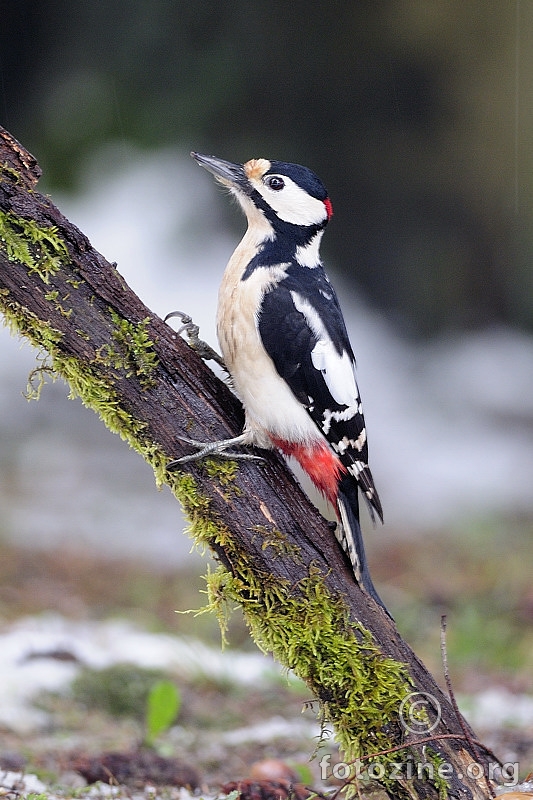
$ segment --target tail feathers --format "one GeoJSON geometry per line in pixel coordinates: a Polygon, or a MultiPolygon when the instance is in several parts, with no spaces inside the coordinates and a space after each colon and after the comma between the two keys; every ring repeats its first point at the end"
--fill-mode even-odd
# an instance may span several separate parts
{"type": "Polygon", "coordinates": [[[349,473],[354,476],[365,498],[372,521],[375,521],[375,512],[383,524],[383,512],[381,502],[375,486],[372,474],[367,464],[353,459],[345,465],[349,473]]]}
{"type": "Polygon", "coordinates": [[[373,584],[366,559],[362,534],[359,522],[359,515],[357,487],[347,486],[346,488],[340,485],[337,503],[340,517],[335,534],[343,549],[349,557],[356,580],[377,603],[391,616],[376,590],[373,584]]]}

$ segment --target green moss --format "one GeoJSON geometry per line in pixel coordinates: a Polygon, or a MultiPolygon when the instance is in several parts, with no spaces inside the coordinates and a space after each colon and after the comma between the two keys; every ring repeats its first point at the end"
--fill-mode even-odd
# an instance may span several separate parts
{"type": "Polygon", "coordinates": [[[71,316],[73,312],[73,308],[65,309],[62,303],[69,299],[69,295],[68,294],[63,297],[61,302],[59,302],[59,291],[56,290],[45,294],[45,299],[53,303],[57,311],[63,316],[67,318],[71,316]]]}
{"type": "Polygon", "coordinates": [[[216,479],[222,487],[226,487],[230,486],[234,483],[238,470],[238,465],[236,460],[228,459],[212,459],[208,458],[203,460],[203,467],[209,476],[216,479]]]}
{"type": "Polygon", "coordinates": [[[290,555],[292,558],[297,559],[301,562],[301,556],[300,549],[295,545],[289,544],[286,535],[273,526],[259,525],[255,525],[250,528],[254,535],[258,535],[262,539],[262,543],[261,547],[263,551],[270,547],[273,551],[273,558],[276,555],[290,555]]]}
{"type": "Polygon", "coordinates": [[[22,181],[20,173],[12,167],[9,167],[7,163],[0,163],[0,174],[10,177],[16,185],[21,185],[22,181]]]}
{"type": "Polygon", "coordinates": [[[13,333],[25,336],[38,348],[49,352],[57,349],[57,345],[62,337],[61,332],[51,326],[48,322],[40,320],[37,316],[19,304],[11,300],[8,290],[0,292],[0,310],[3,314],[6,323],[13,333]]]}
{"type": "Polygon", "coordinates": [[[29,373],[26,390],[22,395],[29,401],[39,401],[42,389],[46,383],[46,376],[50,377],[53,382],[57,379],[57,374],[53,368],[47,363],[47,353],[40,364],[29,373]]]}
{"type": "Polygon", "coordinates": [[[447,800],[449,793],[449,783],[443,775],[449,771],[447,770],[442,775],[439,769],[447,764],[444,758],[434,751],[428,746],[425,751],[425,756],[428,763],[431,767],[428,771],[428,779],[432,782],[439,794],[439,800],[447,800]]]}
{"type": "Polygon", "coordinates": [[[208,498],[198,491],[196,483],[192,475],[185,473],[171,473],[174,480],[181,488],[186,497],[187,506],[186,510],[188,514],[191,526],[194,526],[196,520],[201,518],[208,513],[210,502],[208,498]]]}
{"type": "Polygon", "coordinates": [[[70,398],[79,397],[85,405],[96,411],[111,430],[117,433],[133,447],[144,452],[144,448],[140,445],[142,431],[146,428],[146,424],[134,419],[121,405],[116,393],[106,380],[97,374],[91,365],[86,365],[74,358],[56,355],[53,360],[54,369],[60,373],[70,385],[70,398]]]}
{"type": "Polygon", "coordinates": [[[0,309],[12,330],[25,336],[39,349],[41,364],[31,373],[32,385],[29,392],[30,397],[38,398],[43,379],[47,374],[53,378],[60,374],[70,385],[70,397],[79,397],[85,405],[95,410],[110,429],[118,434],[145,457],[155,468],[160,468],[165,458],[151,442],[147,442],[143,436],[145,424],[133,419],[121,405],[113,386],[101,376],[93,365],[84,363],[72,356],[66,356],[59,347],[63,335],[48,323],[41,320],[27,309],[0,294],[0,309]]]}
{"type": "Polygon", "coordinates": [[[67,278],[65,282],[70,285],[75,289],[77,289],[85,282],[81,279],[67,278]]]}
{"type": "Polygon", "coordinates": [[[236,461],[232,459],[220,458],[215,459],[209,458],[202,461],[202,467],[210,478],[226,502],[230,501],[232,497],[238,497],[242,495],[242,491],[235,482],[239,467],[236,461]]]}
{"type": "Polygon", "coordinates": [[[18,217],[13,214],[0,211],[0,239],[5,249],[8,259],[25,264],[29,272],[36,272],[46,284],[49,280],[49,276],[60,269],[62,262],[69,260],[67,248],[56,227],[40,228],[35,221],[18,217]]]}
{"type": "Polygon", "coordinates": [[[207,577],[210,604],[220,620],[225,621],[227,604],[240,604],[255,643],[265,652],[272,653],[277,660],[300,677],[320,700],[323,717],[334,725],[339,743],[347,759],[351,760],[392,747],[390,730],[398,726],[398,707],[410,690],[410,679],[405,665],[382,655],[371,634],[360,625],[351,621],[344,600],[333,596],[326,587],[321,573],[312,574],[299,583],[297,589],[267,576],[258,576],[249,569],[232,575],[221,567],[207,577]]]}
{"type": "Polygon", "coordinates": [[[147,329],[149,322],[149,317],[139,323],[133,323],[121,317],[113,310],[109,309],[114,327],[112,334],[115,345],[106,344],[98,349],[97,358],[100,363],[118,369],[124,369],[127,378],[133,375],[138,377],[143,387],[147,388],[154,385],[154,373],[158,364],[158,360],[153,348],[153,343],[149,337],[147,329]]]}
{"type": "Polygon", "coordinates": [[[201,611],[214,613],[217,619],[221,635],[223,647],[227,644],[227,635],[230,619],[235,607],[229,601],[226,590],[227,578],[227,572],[223,567],[219,566],[213,571],[209,566],[205,578],[208,603],[201,611]]]}

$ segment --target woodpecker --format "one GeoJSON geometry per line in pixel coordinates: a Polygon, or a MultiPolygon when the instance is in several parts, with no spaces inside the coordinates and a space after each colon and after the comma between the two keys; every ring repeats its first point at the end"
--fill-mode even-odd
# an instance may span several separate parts
{"type": "Polygon", "coordinates": [[[364,495],[371,513],[383,520],[382,507],[368,463],[367,433],[355,371],[355,360],[337,296],[324,270],[318,250],[326,226],[334,211],[323,182],[308,168],[296,164],[255,158],[241,165],[194,152],[190,155],[233,194],[247,217],[248,229],[229,261],[218,292],[217,333],[225,364],[245,412],[245,428],[239,437],[206,445],[188,440],[201,449],[193,455],[180,459],[171,466],[212,453],[220,453],[235,444],[279,449],[284,455],[294,457],[335,510],[338,518],[336,536],[349,558],[357,582],[386,610],[373,585],[367,565],[359,519],[359,489],[364,495]]]}

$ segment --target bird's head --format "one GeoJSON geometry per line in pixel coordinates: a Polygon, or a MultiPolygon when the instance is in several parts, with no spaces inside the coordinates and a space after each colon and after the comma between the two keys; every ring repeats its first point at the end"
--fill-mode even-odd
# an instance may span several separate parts
{"type": "Polygon", "coordinates": [[[241,165],[232,163],[218,158],[193,152],[191,156],[202,166],[212,173],[220,183],[228,187],[238,200],[250,222],[260,211],[276,231],[289,225],[301,228],[312,228],[317,231],[325,227],[333,212],[325,187],[318,177],[308,168],[295,164],[264,159],[253,159],[241,165]]]}

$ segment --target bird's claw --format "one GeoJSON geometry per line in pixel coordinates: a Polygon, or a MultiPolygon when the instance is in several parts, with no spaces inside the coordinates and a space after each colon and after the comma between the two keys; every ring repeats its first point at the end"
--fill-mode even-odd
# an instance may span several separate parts
{"type": "Polygon", "coordinates": [[[231,459],[257,461],[263,461],[262,457],[247,453],[237,453],[227,449],[233,445],[238,445],[243,443],[243,435],[226,440],[206,443],[180,436],[177,439],[196,448],[196,452],[179,458],[172,461],[167,464],[167,470],[171,471],[178,468],[183,464],[210,456],[231,459]]]}
{"type": "Polygon", "coordinates": [[[206,342],[199,338],[199,328],[188,314],[180,311],[174,311],[167,314],[164,319],[165,324],[170,319],[176,317],[180,318],[182,322],[181,326],[177,331],[177,335],[181,335],[185,333],[187,337],[187,343],[204,361],[213,360],[227,371],[223,358],[206,342]]]}

